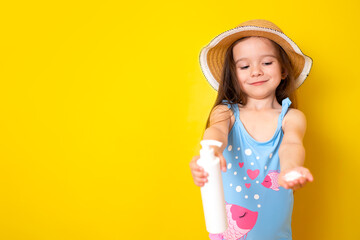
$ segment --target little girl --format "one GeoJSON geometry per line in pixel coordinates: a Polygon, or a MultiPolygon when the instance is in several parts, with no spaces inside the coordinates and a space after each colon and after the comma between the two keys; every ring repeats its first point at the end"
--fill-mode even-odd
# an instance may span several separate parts
{"type": "MultiPolygon", "coordinates": [[[[208,119],[203,138],[217,140],[223,143],[222,147],[213,146],[216,155],[221,159],[221,163],[224,191],[228,221],[228,229],[222,234],[210,234],[210,239],[225,240],[269,240],[292,239],[291,220],[293,205],[293,191],[304,186],[306,182],[313,181],[313,176],[307,168],[303,167],[305,156],[305,150],[302,142],[306,128],[306,118],[302,112],[289,106],[295,101],[295,90],[301,85],[308,75],[313,61],[303,54],[295,43],[290,39],[274,24],[265,20],[253,20],[242,23],[237,27],[217,36],[201,51],[200,60],[202,71],[209,82],[218,93],[216,101],[208,119]]],[[[200,187],[206,183],[208,174],[196,163],[200,156],[195,156],[190,163],[191,172],[196,185],[200,187]]]]}

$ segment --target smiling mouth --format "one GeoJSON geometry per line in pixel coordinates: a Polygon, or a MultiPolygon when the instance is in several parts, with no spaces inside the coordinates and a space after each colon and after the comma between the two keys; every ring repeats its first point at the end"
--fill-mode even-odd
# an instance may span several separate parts
{"type": "Polygon", "coordinates": [[[267,82],[267,80],[263,81],[262,81],[251,83],[251,85],[259,85],[263,83],[267,82]]]}

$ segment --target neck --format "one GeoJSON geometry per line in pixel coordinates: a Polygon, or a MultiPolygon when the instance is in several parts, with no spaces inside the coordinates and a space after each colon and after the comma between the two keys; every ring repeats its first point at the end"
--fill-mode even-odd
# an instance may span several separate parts
{"type": "Polygon", "coordinates": [[[248,95],[246,107],[244,106],[246,109],[259,111],[260,110],[265,110],[277,108],[280,106],[281,106],[277,101],[275,95],[274,96],[270,96],[265,98],[257,98],[249,97],[248,95]]]}

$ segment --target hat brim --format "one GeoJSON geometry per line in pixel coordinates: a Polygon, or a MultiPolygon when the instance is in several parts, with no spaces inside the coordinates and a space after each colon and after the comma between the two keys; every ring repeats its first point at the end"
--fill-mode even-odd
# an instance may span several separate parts
{"type": "Polygon", "coordinates": [[[231,44],[237,40],[244,37],[255,36],[264,37],[274,41],[282,47],[287,54],[293,67],[295,79],[295,84],[297,88],[300,87],[309,74],[312,64],[312,59],[302,53],[299,47],[288,37],[283,33],[272,29],[254,26],[241,26],[227,31],[217,36],[205,47],[200,51],[200,63],[203,73],[210,84],[215,90],[218,90],[221,78],[226,51],[231,44]]]}

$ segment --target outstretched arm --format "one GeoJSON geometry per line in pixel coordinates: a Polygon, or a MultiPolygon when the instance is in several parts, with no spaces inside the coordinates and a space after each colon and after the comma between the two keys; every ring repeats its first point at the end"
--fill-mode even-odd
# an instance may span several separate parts
{"type": "Polygon", "coordinates": [[[303,145],[303,139],[305,134],[306,128],[306,119],[304,114],[299,110],[295,109],[291,109],[286,116],[284,120],[283,127],[284,134],[282,142],[279,149],[279,154],[281,171],[279,177],[279,184],[287,189],[291,188],[291,189],[295,190],[304,186],[308,181],[313,182],[313,176],[307,168],[303,167],[305,159],[305,149],[303,145]],[[286,181],[283,177],[288,173],[293,171],[297,172],[302,176],[294,180],[286,181]]]}
{"type": "MultiPolygon", "coordinates": [[[[223,143],[221,147],[211,146],[214,150],[215,155],[220,158],[220,164],[222,171],[226,172],[226,161],[222,153],[226,147],[228,134],[231,120],[231,111],[224,105],[220,105],[215,107],[210,116],[210,127],[206,129],[202,140],[216,140],[223,143]]],[[[208,173],[205,172],[204,169],[197,164],[197,160],[199,159],[199,156],[194,156],[190,163],[190,167],[191,171],[194,181],[195,185],[200,186],[204,186],[205,182],[207,182],[208,173]]]]}
{"type": "Polygon", "coordinates": [[[219,153],[221,162],[221,167],[223,171],[226,171],[226,163],[225,159],[222,155],[223,152],[227,145],[228,136],[231,119],[231,110],[230,110],[224,105],[220,105],[214,108],[214,110],[210,116],[210,127],[206,129],[203,136],[203,140],[216,140],[222,143],[221,147],[212,146],[213,149],[214,147],[215,153],[219,153]]]}

